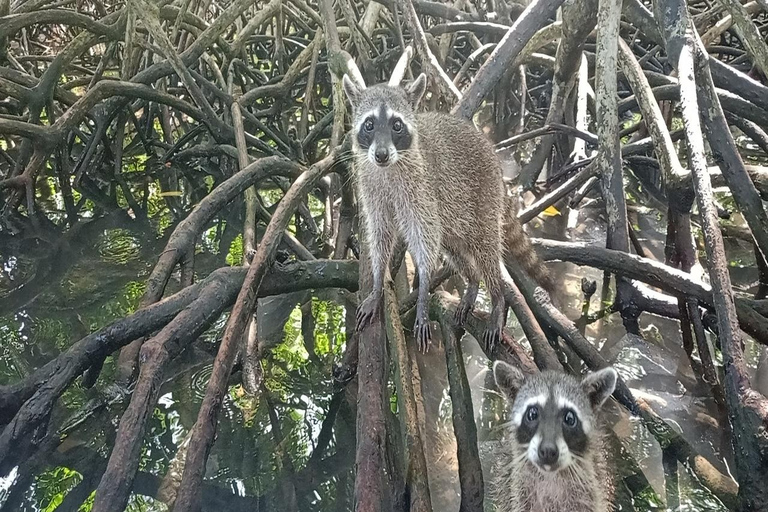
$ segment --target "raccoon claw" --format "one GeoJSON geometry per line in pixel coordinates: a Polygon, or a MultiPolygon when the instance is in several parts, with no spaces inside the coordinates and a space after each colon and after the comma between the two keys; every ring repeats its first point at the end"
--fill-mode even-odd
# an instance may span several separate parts
{"type": "Polygon", "coordinates": [[[431,339],[431,334],[430,325],[428,320],[417,320],[414,327],[414,331],[418,346],[420,352],[425,353],[427,352],[429,347],[429,343],[431,339]]]}
{"type": "Polygon", "coordinates": [[[287,260],[285,261],[276,261],[272,264],[276,270],[280,272],[290,272],[293,267],[297,264],[293,261],[287,260]]]}
{"type": "Polygon", "coordinates": [[[462,327],[465,323],[467,319],[474,309],[474,308],[478,293],[478,282],[470,281],[460,300],[454,315],[454,320],[458,327],[462,327]]]}
{"type": "Polygon", "coordinates": [[[459,304],[455,312],[454,316],[454,320],[457,326],[463,326],[471,313],[473,309],[473,304],[466,303],[462,300],[459,304]]]}
{"type": "Polygon", "coordinates": [[[489,354],[493,354],[495,353],[500,341],[501,333],[500,329],[497,328],[493,329],[488,329],[484,332],[483,337],[483,341],[487,348],[489,354]]]}
{"type": "Polygon", "coordinates": [[[381,303],[381,299],[372,295],[364,300],[362,304],[358,307],[356,315],[356,330],[360,331],[377,316],[380,310],[381,303]]]}

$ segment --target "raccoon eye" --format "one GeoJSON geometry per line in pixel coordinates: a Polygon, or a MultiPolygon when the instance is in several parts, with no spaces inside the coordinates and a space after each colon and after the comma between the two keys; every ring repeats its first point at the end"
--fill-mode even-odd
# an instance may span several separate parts
{"type": "Polygon", "coordinates": [[[530,406],[527,410],[526,413],[526,417],[529,422],[532,422],[537,420],[539,415],[538,407],[534,406],[530,406]]]}
{"type": "Polygon", "coordinates": [[[398,119],[394,121],[393,126],[393,130],[398,133],[399,133],[402,131],[403,127],[403,123],[398,119]]]}
{"type": "Polygon", "coordinates": [[[573,427],[575,426],[577,422],[577,418],[574,412],[570,410],[569,410],[565,412],[563,419],[564,423],[569,427],[573,427]]]}
{"type": "Polygon", "coordinates": [[[374,130],[374,123],[372,119],[370,118],[369,118],[365,120],[364,125],[364,129],[369,132],[374,130]]]}

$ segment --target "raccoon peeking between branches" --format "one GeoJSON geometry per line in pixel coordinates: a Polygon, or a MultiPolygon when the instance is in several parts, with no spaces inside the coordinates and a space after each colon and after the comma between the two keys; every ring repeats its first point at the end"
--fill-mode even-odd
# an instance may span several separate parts
{"type": "Polygon", "coordinates": [[[489,327],[482,338],[491,351],[500,338],[506,314],[501,265],[505,251],[546,288],[551,288],[547,271],[538,258],[515,215],[512,200],[507,200],[503,182],[501,165],[490,142],[468,122],[455,116],[441,113],[417,113],[417,107],[426,89],[426,76],[422,74],[406,88],[400,86],[409,54],[406,50],[388,83],[366,87],[353,62],[348,62],[354,81],[348,74],[343,77],[344,90],[352,108],[353,168],[364,227],[370,250],[374,288],[359,306],[356,326],[359,330],[381,312],[385,274],[397,240],[403,238],[418,270],[419,287],[414,330],[420,349],[426,351],[430,337],[428,306],[430,277],[440,263],[441,254],[445,254],[449,262],[467,281],[467,287],[454,316],[461,326],[473,309],[482,279],[490,295],[492,306],[489,327]]]}
{"type": "Polygon", "coordinates": [[[491,491],[498,512],[607,512],[612,510],[613,486],[607,466],[606,454],[603,442],[603,429],[599,417],[599,409],[613,392],[617,381],[617,372],[611,367],[586,375],[581,381],[565,373],[549,371],[526,377],[517,368],[498,360],[493,367],[495,382],[509,402],[509,421],[506,435],[496,461],[491,491]]]}

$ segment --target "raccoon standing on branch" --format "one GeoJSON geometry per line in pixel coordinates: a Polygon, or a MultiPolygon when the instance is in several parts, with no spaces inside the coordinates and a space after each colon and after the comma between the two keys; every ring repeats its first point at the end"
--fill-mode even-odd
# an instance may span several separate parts
{"type": "Polygon", "coordinates": [[[343,78],[344,91],[352,107],[353,168],[366,238],[369,245],[373,278],[373,290],[362,302],[357,313],[357,330],[361,329],[382,311],[384,281],[392,253],[398,239],[404,240],[418,271],[419,287],[414,330],[420,350],[426,351],[431,337],[428,314],[429,282],[444,253],[453,268],[468,281],[455,316],[458,325],[462,325],[473,309],[482,279],[490,295],[492,304],[491,319],[483,340],[492,351],[499,340],[507,314],[504,299],[503,256],[513,257],[547,289],[551,289],[549,274],[536,255],[515,215],[514,201],[507,198],[502,178],[502,168],[491,144],[471,123],[453,115],[435,112],[417,113],[419,103],[426,91],[426,77],[423,73],[407,87],[400,87],[410,53],[406,49],[388,83],[366,87],[353,61],[348,62],[353,80],[347,73],[343,78]]]}

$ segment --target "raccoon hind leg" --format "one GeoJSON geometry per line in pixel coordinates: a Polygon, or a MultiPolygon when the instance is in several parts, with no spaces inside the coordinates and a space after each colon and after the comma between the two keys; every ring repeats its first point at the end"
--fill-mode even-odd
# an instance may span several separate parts
{"type": "Polygon", "coordinates": [[[477,298],[481,276],[476,263],[472,257],[460,251],[454,251],[447,247],[448,260],[453,268],[466,279],[467,285],[454,314],[454,320],[457,326],[463,326],[467,319],[474,309],[477,298]]]}
{"type": "Polygon", "coordinates": [[[416,307],[416,320],[414,326],[414,333],[420,351],[426,353],[432,336],[429,320],[429,288],[430,280],[440,256],[440,248],[439,231],[437,231],[438,236],[435,235],[436,230],[425,229],[424,224],[413,220],[406,230],[405,237],[409,252],[414,260],[418,271],[418,295],[416,307]]]}
{"type": "Polygon", "coordinates": [[[495,261],[487,255],[479,258],[479,263],[486,287],[490,295],[492,307],[488,327],[483,335],[483,339],[490,354],[494,353],[497,346],[500,341],[506,318],[507,309],[504,294],[503,282],[500,265],[502,264],[498,257],[495,261]]]}

